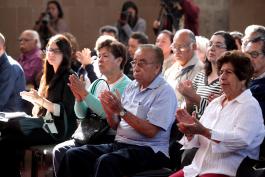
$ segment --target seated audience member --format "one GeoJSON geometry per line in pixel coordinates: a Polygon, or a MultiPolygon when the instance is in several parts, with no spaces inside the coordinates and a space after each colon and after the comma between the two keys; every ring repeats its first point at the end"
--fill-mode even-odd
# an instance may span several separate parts
{"type": "Polygon", "coordinates": [[[248,43],[245,49],[245,53],[249,54],[250,56],[251,61],[254,68],[254,72],[253,77],[250,83],[250,89],[253,95],[258,101],[261,107],[263,113],[264,121],[265,119],[265,32],[264,35],[259,37],[252,40],[248,43]]]}
{"type": "Polygon", "coordinates": [[[22,68],[18,62],[11,57],[7,55],[6,51],[5,38],[0,32],[0,101],[0,112],[7,112],[22,111],[23,109],[23,102],[20,96],[20,92],[25,90],[25,85],[26,83],[24,73],[22,68]]]}
{"type": "Polygon", "coordinates": [[[197,48],[195,52],[196,52],[196,54],[202,65],[204,65],[206,60],[206,58],[207,48],[209,43],[209,39],[203,36],[195,36],[196,38],[196,44],[197,48]]]}
{"type": "Polygon", "coordinates": [[[181,170],[170,176],[171,177],[192,177],[196,176],[203,177],[224,177],[235,176],[238,168],[242,160],[247,156],[254,159],[258,159],[259,155],[259,147],[264,137],[265,133],[261,109],[257,101],[252,95],[248,87],[248,85],[253,73],[253,67],[248,56],[239,51],[228,51],[217,60],[217,66],[219,75],[220,83],[224,93],[223,95],[217,98],[210,103],[199,121],[196,119],[195,115],[191,116],[183,109],[177,111],[176,117],[179,123],[178,124],[179,130],[186,135],[179,141],[183,144],[183,148],[199,147],[193,160],[191,165],[185,167],[181,170]]]}
{"type": "Polygon", "coordinates": [[[242,42],[243,34],[241,32],[237,31],[233,31],[231,32],[230,33],[230,34],[235,40],[237,47],[238,50],[241,50],[242,42]]]}
{"type": "Polygon", "coordinates": [[[139,47],[135,53],[132,63],[134,76],[135,80],[128,85],[125,90],[120,101],[118,92],[115,94],[105,90],[100,96],[101,103],[106,113],[108,123],[113,129],[117,129],[117,132],[114,143],[97,145],[86,145],[68,150],[65,156],[65,161],[67,165],[66,172],[69,177],[90,176],[97,176],[120,177],[125,176],[148,169],[155,169],[160,168],[168,164],[169,160],[168,155],[170,130],[173,122],[177,104],[174,91],[163,78],[161,74],[163,61],[163,54],[161,49],[153,45],[146,44],[139,47]],[[160,115],[163,111],[163,116],[160,115]]]}
{"type": "Polygon", "coordinates": [[[173,33],[167,30],[164,30],[160,32],[156,39],[156,41],[155,45],[161,48],[163,52],[164,57],[164,61],[163,66],[162,73],[164,76],[165,71],[173,65],[175,61],[174,57],[173,52],[171,49],[171,44],[173,41],[173,37],[174,37],[173,33]]]}
{"type": "Polygon", "coordinates": [[[10,120],[6,129],[1,130],[2,133],[0,141],[0,154],[1,158],[0,163],[0,171],[4,174],[11,174],[19,176],[19,166],[20,156],[16,155],[16,153],[22,151],[26,148],[33,145],[52,144],[68,139],[73,133],[77,126],[76,121],[76,117],[74,111],[74,97],[68,85],[68,78],[73,72],[70,68],[71,47],[70,43],[64,35],[54,35],[49,41],[47,45],[44,66],[44,70],[39,89],[38,91],[32,89],[27,92],[25,91],[21,93],[22,98],[34,104],[32,111],[33,117],[26,116],[10,120]]]}
{"type": "Polygon", "coordinates": [[[186,29],[182,29],[177,31],[174,37],[173,42],[171,45],[172,52],[173,51],[176,62],[165,72],[164,76],[167,82],[172,86],[176,93],[178,102],[178,107],[182,107],[182,108],[186,106],[185,103],[184,98],[181,94],[177,89],[178,86],[181,81],[188,80],[192,80],[198,72],[202,70],[199,60],[196,55],[195,53],[196,47],[196,40],[195,36],[192,31],[186,29]]]}
{"type": "MultiPolygon", "coordinates": [[[[108,39],[99,44],[97,49],[99,54],[99,67],[100,71],[106,79],[106,80],[110,87],[111,92],[115,92],[117,89],[121,94],[130,81],[130,80],[127,76],[123,74],[123,69],[126,62],[127,55],[126,48],[122,43],[108,39]]],[[[81,119],[86,118],[86,116],[88,109],[104,118],[106,117],[102,106],[98,98],[99,94],[105,89],[97,85],[97,81],[93,83],[88,89],[88,92],[82,84],[82,81],[73,75],[70,78],[70,87],[76,98],[75,107],[75,112],[77,116],[81,119]],[[95,88],[95,92],[91,93],[91,88],[95,88]]],[[[61,171],[66,170],[62,161],[64,155],[67,150],[73,147],[80,146],[80,144],[73,139],[62,143],[58,145],[54,148],[53,153],[54,169],[56,176],[60,176],[61,171]]],[[[114,138],[113,132],[109,131],[108,136],[97,142],[105,143],[112,142],[114,138]]]]}
{"type": "Polygon", "coordinates": [[[42,58],[42,51],[40,50],[41,46],[39,35],[36,31],[32,30],[26,30],[21,33],[21,34],[19,38],[19,42],[21,54],[19,58],[18,57],[18,61],[21,65],[24,71],[26,80],[26,89],[29,90],[32,88],[36,89],[39,87],[40,79],[42,75],[42,65],[43,67],[42,58]]]}
{"type": "Polygon", "coordinates": [[[109,35],[117,39],[118,37],[118,31],[117,27],[109,25],[104,25],[106,26],[102,26],[99,30],[99,34],[102,35],[109,35]]]}
{"type": "Polygon", "coordinates": [[[68,26],[66,22],[63,17],[64,15],[63,10],[59,2],[55,0],[52,0],[47,2],[47,6],[45,12],[42,12],[39,17],[39,19],[35,22],[34,29],[34,30],[38,31],[39,34],[41,39],[42,47],[45,48],[48,41],[50,37],[56,34],[66,32],[68,31],[68,26]]]}
{"type": "Polygon", "coordinates": [[[265,35],[265,27],[261,25],[250,25],[245,28],[244,37],[242,39],[242,45],[241,49],[244,53],[245,49],[245,48],[247,44],[250,40],[254,40],[253,39],[258,37],[263,36],[265,35]]]}
{"type": "MultiPolygon", "coordinates": [[[[250,40],[246,43],[245,50],[244,48],[245,53],[249,54],[252,64],[254,68],[254,72],[253,77],[250,83],[250,89],[253,95],[257,100],[262,110],[263,118],[264,121],[265,119],[265,29],[260,29],[259,33],[261,34],[257,37],[250,40]]],[[[264,139],[262,145],[261,143],[259,161],[254,160],[249,157],[246,157],[242,162],[237,172],[237,177],[263,177],[265,174],[265,169],[264,171],[265,163],[265,142],[264,139]]]]}
{"type": "Polygon", "coordinates": [[[80,69],[81,64],[78,60],[77,55],[78,50],[79,52],[79,45],[77,40],[75,36],[72,34],[68,32],[65,32],[61,34],[64,35],[66,38],[67,36],[67,38],[71,44],[72,48],[71,63],[71,69],[76,72],[78,72],[79,67],[80,69]]]}
{"type": "Polygon", "coordinates": [[[142,18],[138,16],[138,8],[134,2],[132,1],[127,1],[123,4],[121,12],[120,17],[117,23],[118,35],[118,40],[126,45],[127,45],[128,40],[132,33],[135,32],[140,32],[145,33],[146,27],[146,21],[142,18]]]}
{"type": "MultiPolygon", "coordinates": [[[[261,36],[250,41],[247,45],[245,49],[245,52],[249,54],[250,56],[251,61],[254,68],[254,72],[253,77],[250,83],[250,89],[253,95],[257,100],[262,110],[264,122],[265,120],[265,33],[261,36]]],[[[261,159],[265,160],[265,142],[264,142],[261,147],[261,156],[260,154],[261,159]]]]}
{"type": "Polygon", "coordinates": [[[213,98],[220,96],[222,92],[219,80],[218,78],[217,63],[218,58],[226,51],[236,50],[237,48],[234,38],[227,32],[223,31],[216,31],[212,36],[209,42],[207,49],[206,59],[204,71],[200,72],[194,77],[193,81],[189,80],[186,80],[180,83],[178,90],[185,98],[187,109],[191,114],[195,109],[199,119],[204,111],[206,107],[213,98]]]}
{"type": "MultiPolygon", "coordinates": [[[[222,94],[222,90],[220,84],[218,76],[217,67],[217,60],[224,52],[237,49],[235,41],[231,35],[227,32],[223,31],[216,31],[212,36],[207,47],[207,51],[204,71],[198,73],[193,80],[186,80],[180,83],[178,90],[185,98],[186,104],[186,108],[190,114],[195,110],[198,120],[201,117],[205,109],[208,105],[210,101],[222,94]]],[[[197,148],[189,149],[183,151],[181,165],[184,166],[190,164],[196,152],[197,148]]]]}
{"type": "Polygon", "coordinates": [[[134,56],[135,51],[136,51],[140,44],[147,44],[148,42],[148,35],[147,37],[144,33],[138,32],[133,32],[128,41],[128,51],[129,55],[126,65],[125,63],[124,73],[131,79],[133,79],[133,74],[132,67],[130,63],[132,60],[134,56]]]}

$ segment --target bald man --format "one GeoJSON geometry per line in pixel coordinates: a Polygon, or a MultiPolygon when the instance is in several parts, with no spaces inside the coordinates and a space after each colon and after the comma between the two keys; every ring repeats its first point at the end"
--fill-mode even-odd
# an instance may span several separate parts
{"type": "Polygon", "coordinates": [[[0,32],[0,112],[7,112],[22,111],[23,107],[22,104],[22,100],[20,96],[20,92],[25,90],[25,79],[23,70],[18,62],[16,61],[6,54],[5,47],[5,38],[0,32]]]}
{"type": "Polygon", "coordinates": [[[21,54],[18,60],[23,69],[25,74],[27,90],[31,88],[33,88],[37,89],[39,85],[40,80],[42,73],[42,66],[43,66],[41,57],[42,53],[40,49],[41,45],[39,35],[37,31],[31,30],[26,30],[21,33],[21,34],[19,38],[19,45],[21,53],[21,54]]]}
{"type": "Polygon", "coordinates": [[[174,37],[173,42],[171,45],[172,52],[173,51],[176,62],[166,71],[164,76],[167,81],[175,90],[177,96],[178,102],[178,107],[184,108],[185,106],[184,97],[180,94],[176,88],[178,87],[179,83],[185,80],[193,80],[196,74],[202,70],[202,67],[200,63],[198,58],[195,53],[196,47],[196,41],[195,36],[193,32],[187,29],[182,29],[177,31],[174,37]]]}

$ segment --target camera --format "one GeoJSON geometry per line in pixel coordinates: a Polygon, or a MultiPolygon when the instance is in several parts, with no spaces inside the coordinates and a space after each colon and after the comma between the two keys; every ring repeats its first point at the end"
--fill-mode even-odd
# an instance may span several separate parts
{"type": "Polygon", "coordinates": [[[178,3],[182,0],[160,0],[161,5],[165,7],[167,10],[171,10],[175,8],[177,3],[178,3]]]}
{"type": "Polygon", "coordinates": [[[49,12],[45,12],[44,14],[43,12],[42,23],[44,24],[48,24],[51,18],[51,14],[49,12]]]}
{"type": "Polygon", "coordinates": [[[129,13],[126,11],[122,11],[124,12],[121,12],[120,16],[120,20],[125,21],[127,21],[129,16],[129,13]]]}

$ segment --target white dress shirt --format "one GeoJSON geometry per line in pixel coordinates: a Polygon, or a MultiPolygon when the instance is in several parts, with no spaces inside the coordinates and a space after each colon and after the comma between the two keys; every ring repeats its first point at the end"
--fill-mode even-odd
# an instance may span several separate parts
{"type": "Polygon", "coordinates": [[[183,145],[183,149],[188,149],[192,147],[199,147],[199,148],[193,160],[191,165],[184,167],[183,172],[184,170],[185,177],[195,177],[198,175],[209,173],[222,174],[230,176],[235,176],[238,168],[242,160],[247,156],[253,159],[258,159],[259,155],[259,146],[263,140],[265,133],[262,114],[260,107],[256,99],[252,95],[249,89],[248,89],[232,100],[223,108],[221,104],[225,97],[224,95],[214,100],[209,104],[201,118],[200,121],[204,126],[212,130],[211,140],[200,135],[195,135],[193,139],[189,142],[184,136],[179,142],[183,145]],[[221,143],[217,143],[212,140],[216,140],[221,143]]]}

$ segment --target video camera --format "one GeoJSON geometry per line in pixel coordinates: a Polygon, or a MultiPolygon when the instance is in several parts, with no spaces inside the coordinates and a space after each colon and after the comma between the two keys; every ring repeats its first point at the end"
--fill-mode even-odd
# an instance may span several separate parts
{"type": "Polygon", "coordinates": [[[166,7],[164,8],[168,11],[171,11],[176,8],[177,4],[178,3],[182,0],[160,0],[160,2],[161,6],[166,7]]]}
{"type": "Polygon", "coordinates": [[[49,23],[51,19],[51,15],[50,12],[43,12],[42,15],[42,20],[41,20],[43,24],[48,24],[49,23]]]}

